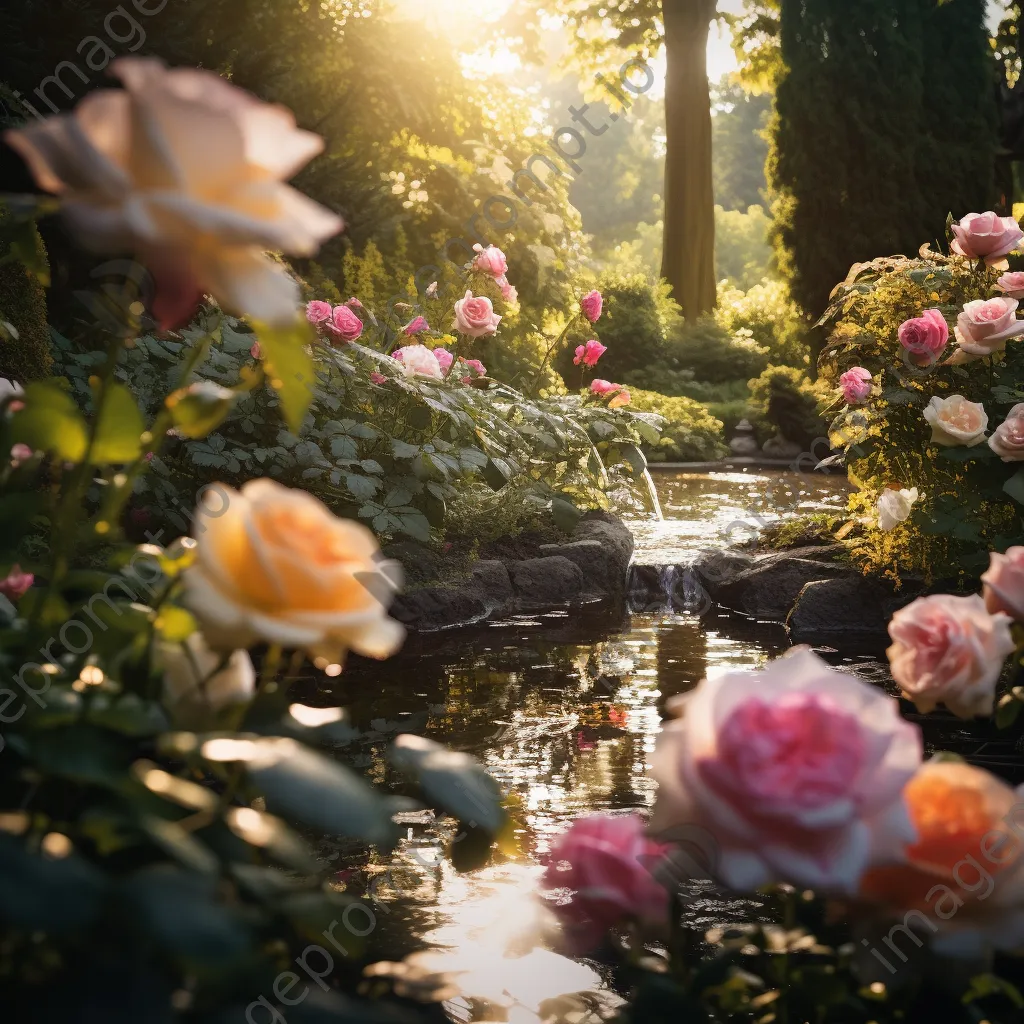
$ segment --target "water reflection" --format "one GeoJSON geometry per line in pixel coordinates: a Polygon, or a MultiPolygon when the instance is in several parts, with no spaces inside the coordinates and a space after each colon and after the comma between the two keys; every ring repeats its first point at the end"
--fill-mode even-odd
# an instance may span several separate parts
{"type": "MultiPolygon", "coordinates": [[[[534,895],[541,858],[572,819],[597,811],[648,808],[655,796],[648,765],[666,699],[693,688],[703,678],[729,670],[755,667],[789,646],[782,627],[711,615],[704,619],[668,612],[630,615],[606,610],[581,616],[552,615],[516,619],[455,636],[414,640],[400,656],[383,665],[356,662],[326,690],[306,695],[309,701],[345,703],[363,736],[354,747],[355,758],[381,783],[396,782],[381,752],[398,731],[414,731],[478,757],[512,798],[519,852],[487,869],[461,877],[439,856],[452,831],[429,814],[406,815],[407,838],[393,859],[345,873],[345,884],[374,898],[384,928],[434,952],[415,961],[421,984],[438,972],[456,972],[461,995],[446,1006],[460,1020],[540,1020],[541,1003],[562,994],[602,988],[599,974],[545,950],[551,924],[534,895]]],[[[689,560],[740,518],[776,514],[764,507],[766,493],[802,506],[837,504],[846,490],[833,478],[761,473],[657,476],[666,522],[637,524],[638,558],[659,564],[689,560]]],[[[702,930],[718,922],[761,919],[770,913],[759,901],[724,896],[711,889],[686,902],[694,925],[702,930]]],[[[573,1005],[558,1017],[584,1021],[594,1009],[573,1005]]]]}

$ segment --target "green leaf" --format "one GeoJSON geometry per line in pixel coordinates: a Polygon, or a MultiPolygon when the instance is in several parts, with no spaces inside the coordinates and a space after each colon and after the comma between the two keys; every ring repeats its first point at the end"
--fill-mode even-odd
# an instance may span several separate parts
{"type": "Polygon", "coordinates": [[[556,526],[564,533],[571,534],[579,523],[582,513],[572,502],[563,497],[554,497],[551,503],[551,514],[556,526]]]}
{"type": "Polygon", "coordinates": [[[500,831],[506,820],[500,788],[497,783],[477,761],[466,753],[450,750],[421,736],[405,733],[397,738],[388,754],[392,763],[415,777],[426,796],[434,806],[471,825],[483,829],[492,836],[500,831]]]}
{"type": "Polygon", "coordinates": [[[45,246],[33,220],[18,221],[5,224],[5,232],[10,239],[9,253],[45,288],[51,287],[51,276],[45,246]]]}
{"type": "Polygon", "coordinates": [[[365,781],[348,768],[309,749],[293,740],[277,738],[263,738],[237,747],[237,758],[229,748],[224,760],[244,760],[250,780],[265,796],[268,810],[288,820],[296,820],[330,834],[348,836],[376,844],[391,845],[397,838],[397,828],[391,820],[393,807],[365,781]]]}
{"type": "Polygon", "coordinates": [[[646,472],[648,467],[646,458],[637,446],[632,444],[627,443],[618,445],[618,449],[622,458],[630,467],[635,476],[641,476],[646,472]]]}
{"type": "Polygon", "coordinates": [[[96,725],[133,737],[153,736],[169,729],[169,723],[162,709],[155,703],[143,700],[137,694],[127,693],[114,700],[105,695],[97,695],[90,703],[86,719],[96,725]]]}
{"type": "Polygon", "coordinates": [[[1011,693],[1002,697],[998,703],[995,715],[995,724],[998,729],[1010,728],[1016,721],[1024,705],[1011,693]]]}
{"type": "Polygon", "coordinates": [[[134,397],[126,386],[117,382],[111,382],[107,385],[100,418],[96,424],[94,440],[89,460],[96,465],[133,462],[141,453],[140,438],[145,429],[145,424],[134,397]]]}
{"type": "Polygon", "coordinates": [[[211,381],[201,381],[176,391],[167,397],[165,403],[172,416],[176,429],[184,436],[193,439],[201,439],[219,426],[230,413],[237,399],[236,393],[211,381]]]}
{"type": "Polygon", "coordinates": [[[102,873],[75,853],[55,860],[27,850],[20,839],[0,833],[0,912],[6,925],[32,932],[40,931],[55,935],[79,930],[92,923],[102,908],[108,884],[102,873]]]}
{"type": "Polygon", "coordinates": [[[23,408],[11,417],[11,442],[27,444],[30,448],[53,454],[64,460],[79,462],[85,457],[87,443],[87,431],[85,422],[72,398],[54,379],[29,384],[25,391],[23,408]]]}
{"type": "Polygon", "coordinates": [[[483,475],[486,482],[494,491],[499,491],[507,485],[508,481],[508,476],[493,458],[487,460],[487,463],[483,469],[483,475]]]}
{"type": "Polygon", "coordinates": [[[313,340],[312,328],[303,318],[288,326],[273,326],[256,323],[252,325],[260,343],[264,363],[272,386],[279,394],[286,423],[292,431],[299,431],[312,399],[312,390],[315,378],[312,359],[306,348],[313,340]]]}

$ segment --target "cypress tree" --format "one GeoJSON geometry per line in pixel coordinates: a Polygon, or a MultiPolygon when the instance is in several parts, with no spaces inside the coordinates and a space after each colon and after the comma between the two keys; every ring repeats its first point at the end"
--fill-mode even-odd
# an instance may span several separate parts
{"type": "Polygon", "coordinates": [[[795,298],[812,316],[824,310],[830,293],[853,263],[895,253],[914,253],[923,242],[942,238],[947,212],[963,213],[990,208],[996,142],[992,67],[983,26],[984,0],[860,0],[787,0],[781,4],[780,40],[785,72],[778,87],[768,171],[775,199],[774,241],[780,265],[795,298]]]}

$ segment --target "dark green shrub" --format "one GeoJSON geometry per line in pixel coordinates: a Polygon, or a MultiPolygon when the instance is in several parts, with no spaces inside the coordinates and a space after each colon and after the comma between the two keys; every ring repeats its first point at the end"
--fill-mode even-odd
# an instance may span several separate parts
{"type": "Polygon", "coordinates": [[[760,376],[750,381],[751,405],[755,413],[786,438],[808,448],[815,439],[826,435],[826,427],[818,412],[818,395],[807,375],[797,368],[785,366],[769,366],[760,376]]]}
{"type": "Polygon", "coordinates": [[[645,443],[643,449],[651,461],[709,461],[724,455],[727,449],[724,443],[722,422],[714,417],[702,403],[685,397],[670,397],[654,392],[631,388],[631,408],[636,411],[656,413],[664,418],[661,438],[655,443],[645,443]]]}
{"type": "MultiPolygon", "coordinates": [[[[0,330],[0,376],[23,383],[47,377],[52,373],[52,362],[45,290],[36,277],[20,261],[0,264],[0,319],[11,324],[17,332],[16,340],[0,330]]],[[[32,231],[39,261],[45,266],[46,255],[42,240],[33,226],[32,231]]],[[[0,254],[8,250],[10,240],[6,237],[4,215],[0,212],[0,254]]]]}
{"type": "Polygon", "coordinates": [[[769,359],[768,350],[755,342],[749,331],[739,331],[732,336],[709,318],[683,330],[670,350],[670,364],[692,371],[695,381],[703,383],[723,383],[757,376],[767,367],[769,359]]]}

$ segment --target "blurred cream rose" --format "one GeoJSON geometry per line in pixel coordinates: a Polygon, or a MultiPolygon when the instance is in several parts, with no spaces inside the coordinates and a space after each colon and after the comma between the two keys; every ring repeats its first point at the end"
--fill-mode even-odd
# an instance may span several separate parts
{"type": "Polygon", "coordinates": [[[1010,633],[1011,618],[1003,613],[989,614],[980,595],[960,596],[936,594],[917,599],[894,614],[887,629],[894,643],[886,651],[893,677],[920,713],[928,713],[941,703],[961,719],[992,714],[996,685],[1007,657],[1016,647],[1010,633]]]}
{"type": "Polygon", "coordinates": [[[974,446],[985,440],[985,432],[988,426],[988,417],[982,404],[969,402],[962,395],[952,395],[946,398],[934,397],[923,411],[924,418],[932,428],[931,441],[942,446],[974,446]]]}
{"type": "Polygon", "coordinates": [[[1024,403],[1012,407],[1004,420],[995,430],[988,440],[988,445],[1005,462],[1024,461],[1024,403]]]}
{"type": "Polygon", "coordinates": [[[214,514],[201,505],[196,512],[195,533],[198,544],[196,561],[184,574],[186,603],[199,620],[207,640],[219,651],[248,646],[257,640],[304,650],[312,657],[340,663],[347,648],[371,657],[384,658],[396,652],[404,637],[404,628],[387,616],[387,608],[401,580],[400,565],[382,559],[375,536],[361,524],[334,516],[322,503],[303,490],[290,489],[266,478],[245,483],[240,492],[218,484],[224,506],[214,514]]]}
{"type": "Polygon", "coordinates": [[[983,595],[987,609],[992,613],[1004,612],[1018,622],[1024,622],[1024,546],[1009,547],[1005,553],[990,552],[990,566],[981,577],[983,588],[983,595]]]}
{"type": "Polygon", "coordinates": [[[892,530],[897,524],[906,520],[909,516],[913,505],[920,497],[917,487],[908,489],[898,489],[888,488],[883,491],[876,503],[877,523],[879,528],[885,531],[892,530]]]}
{"type": "Polygon", "coordinates": [[[182,726],[194,725],[200,727],[208,723],[210,716],[231,705],[249,702],[255,694],[256,674],[247,650],[236,650],[230,654],[223,668],[217,669],[224,661],[224,655],[213,651],[199,632],[194,632],[182,643],[160,643],[157,654],[158,662],[163,668],[163,702],[175,723],[182,726]]]}
{"type": "Polygon", "coordinates": [[[121,58],[110,66],[126,89],[93,91],[72,112],[5,133],[4,138],[28,163],[39,187],[62,196],[63,214],[82,243],[100,251],[133,250],[153,275],[157,290],[153,311],[166,328],[186,321],[204,292],[211,294],[228,310],[272,324],[288,324],[297,318],[300,298],[297,284],[264,252],[271,249],[297,256],[315,255],[321,242],[342,229],[341,219],[283,183],[324,148],[319,136],[297,129],[293,115],[284,107],[265,104],[211,72],[187,68],[169,69],[153,58],[121,58]]]}

